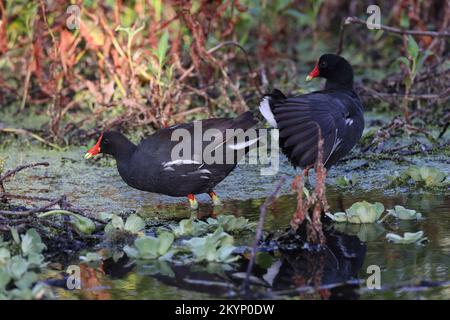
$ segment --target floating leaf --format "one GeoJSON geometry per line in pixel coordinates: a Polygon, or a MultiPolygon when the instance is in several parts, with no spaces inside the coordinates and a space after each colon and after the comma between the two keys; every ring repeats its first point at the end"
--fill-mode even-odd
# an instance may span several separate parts
{"type": "Polygon", "coordinates": [[[345,213],[343,212],[339,212],[335,214],[326,213],[327,216],[336,222],[348,222],[357,224],[364,223],[373,223],[377,221],[381,216],[384,211],[384,207],[381,203],[377,202],[373,204],[365,201],[354,203],[351,207],[347,209],[345,213]]]}
{"type": "Polygon", "coordinates": [[[155,259],[160,257],[166,254],[170,248],[174,240],[174,236],[172,233],[163,231],[156,237],[146,236],[138,238],[134,241],[134,247],[126,246],[124,248],[125,253],[130,257],[137,259],[155,259]]]}
{"type": "Polygon", "coordinates": [[[387,210],[388,214],[398,219],[403,220],[418,220],[422,218],[422,217],[421,213],[417,212],[416,210],[408,209],[404,208],[403,206],[397,205],[393,209],[389,209],[387,210]]]}
{"type": "Polygon", "coordinates": [[[192,219],[184,219],[179,222],[178,226],[171,226],[171,228],[174,233],[176,237],[185,236],[199,236],[204,234],[207,233],[209,227],[207,223],[203,221],[190,218],[192,219]]]}
{"type": "Polygon", "coordinates": [[[215,227],[221,227],[226,232],[239,232],[245,230],[249,230],[253,229],[256,225],[256,223],[251,223],[247,218],[243,217],[236,217],[232,215],[219,215],[216,219],[212,218],[208,218],[207,221],[208,224],[215,227]]]}
{"type": "Polygon", "coordinates": [[[21,246],[22,252],[24,256],[27,256],[33,253],[41,253],[46,247],[44,243],[43,244],[40,236],[35,229],[29,229],[26,233],[26,234],[22,236],[21,246]]]}
{"type": "Polygon", "coordinates": [[[141,231],[145,228],[145,222],[142,218],[135,214],[131,214],[127,219],[127,220],[124,226],[124,229],[132,233],[137,233],[141,231]]]}
{"type": "Polygon", "coordinates": [[[232,254],[235,248],[233,245],[234,240],[233,237],[223,231],[222,227],[219,227],[215,232],[209,234],[204,237],[195,237],[189,240],[185,240],[184,243],[188,245],[194,255],[196,261],[221,262],[225,263],[229,263],[237,260],[240,256],[233,256],[232,254]]]}

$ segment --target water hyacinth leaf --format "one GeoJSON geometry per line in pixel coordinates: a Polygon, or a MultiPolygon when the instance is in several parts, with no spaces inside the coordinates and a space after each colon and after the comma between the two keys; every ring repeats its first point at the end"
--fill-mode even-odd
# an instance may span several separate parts
{"type": "Polygon", "coordinates": [[[11,256],[10,251],[6,248],[0,248],[0,265],[4,264],[9,260],[11,256]]]}
{"type": "Polygon", "coordinates": [[[166,254],[170,248],[174,240],[174,236],[173,234],[169,232],[163,231],[158,236],[159,243],[158,246],[158,252],[159,256],[166,254]]]}
{"type": "Polygon", "coordinates": [[[361,202],[357,202],[353,204],[350,208],[346,210],[347,216],[350,217],[349,222],[354,223],[373,223],[379,219],[384,211],[384,207],[381,203],[377,202],[374,204],[368,203],[366,200],[361,202]],[[359,219],[354,219],[357,217],[359,219]]]}
{"type": "Polygon", "coordinates": [[[219,215],[216,219],[212,218],[208,218],[207,221],[208,224],[215,227],[220,226],[226,232],[239,232],[245,230],[250,230],[256,226],[256,224],[249,222],[248,218],[242,217],[236,217],[233,215],[219,215]]]}
{"type": "Polygon", "coordinates": [[[191,219],[185,219],[181,220],[177,226],[171,226],[171,228],[174,233],[176,237],[185,236],[199,236],[204,234],[208,231],[208,227],[209,227],[207,223],[203,221],[190,218],[191,219]]]}
{"type": "Polygon", "coordinates": [[[233,256],[232,253],[235,248],[233,245],[234,240],[233,237],[223,231],[223,230],[220,226],[214,233],[206,235],[205,237],[196,237],[189,240],[186,240],[183,242],[189,246],[197,262],[203,261],[229,263],[239,259],[239,256],[233,256]]]}
{"type": "Polygon", "coordinates": [[[40,236],[35,229],[29,229],[26,233],[26,234],[22,236],[21,247],[22,253],[23,253],[25,257],[33,253],[41,253],[46,247],[44,243],[43,244],[40,236]]]}
{"type": "Polygon", "coordinates": [[[44,257],[42,254],[38,253],[30,253],[27,258],[28,263],[30,266],[31,267],[43,267],[47,264],[44,263],[44,257]]]}
{"type": "Polygon", "coordinates": [[[124,229],[132,233],[137,233],[141,231],[145,228],[145,222],[142,218],[135,214],[133,214],[129,216],[124,226],[124,229]]]}
{"type": "Polygon", "coordinates": [[[1,291],[8,285],[11,280],[11,276],[10,275],[5,268],[0,268],[0,293],[1,295],[1,291]]]}
{"type": "Polygon", "coordinates": [[[15,284],[17,288],[22,289],[27,289],[31,287],[38,279],[38,275],[34,272],[26,272],[19,280],[15,281],[15,284]]]}
{"type": "Polygon", "coordinates": [[[403,236],[403,237],[399,235],[392,233],[390,233],[386,234],[386,239],[391,242],[398,244],[403,244],[420,243],[426,240],[427,240],[427,238],[422,236],[424,235],[423,231],[419,231],[415,233],[413,233],[405,232],[403,236]]]}
{"type": "Polygon", "coordinates": [[[146,236],[138,238],[134,241],[134,248],[127,245],[124,249],[125,253],[130,257],[137,259],[155,259],[162,256],[167,253],[171,246],[174,240],[174,235],[169,232],[163,231],[156,237],[146,236]]]}
{"type": "Polygon", "coordinates": [[[418,220],[422,218],[422,217],[421,213],[417,212],[416,210],[408,209],[404,208],[403,206],[397,205],[392,209],[388,209],[387,211],[389,215],[393,216],[398,219],[403,220],[418,220]]]}
{"type": "Polygon", "coordinates": [[[11,276],[15,279],[20,279],[23,274],[28,270],[29,265],[27,261],[25,259],[18,255],[16,255],[11,258],[8,262],[6,269],[11,276]]]}
{"type": "Polygon", "coordinates": [[[349,208],[344,212],[339,212],[334,214],[326,213],[327,216],[336,222],[347,222],[356,224],[365,223],[373,223],[377,221],[381,216],[384,211],[384,207],[381,203],[377,202],[373,204],[366,201],[356,202],[349,208]]]}

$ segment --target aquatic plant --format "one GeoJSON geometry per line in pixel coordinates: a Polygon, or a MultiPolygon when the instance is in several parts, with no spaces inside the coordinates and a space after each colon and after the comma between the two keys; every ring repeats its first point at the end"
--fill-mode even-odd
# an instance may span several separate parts
{"type": "Polygon", "coordinates": [[[329,218],[336,222],[346,222],[358,224],[363,223],[373,223],[377,221],[381,216],[384,211],[384,207],[382,203],[377,202],[373,204],[366,201],[356,202],[349,208],[344,212],[338,212],[334,214],[326,213],[329,218]]]}
{"type": "Polygon", "coordinates": [[[418,220],[422,218],[422,214],[412,209],[407,209],[402,206],[398,205],[396,205],[393,209],[389,209],[387,210],[388,214],[384,217],[383,216],[383,220],[388,216],[392,216],[398,219],[403,220],[418,220]]]}
{"type": "Polygon", "coordinates": [[[157,237],[145,236],[135,239],[133,247],[127,245],[123,249],[127,255],[131,258],[144,260],[149,259],[157,259],[159,258],[164,259],[169,257],[164,255],[168,254],[170,256],[169,250],[175,238],[172,232],[162,231],[157,237]]]}
{"type": "Polygon", "coordinates": [[[415,243],[420,244],[425,241],[427,240],[427,238],[422,236],[424,235],[423,231],[419,231],[415,233],[405,232],[403,236],[398,235],[393,233],[389,233],[385,235],[387,240],[396,244],[408,244],[415,243]]]}
{"type": "Polygon", "coordinates": [[[145,226],[145,222],[142,218],[135,214],[132,214],[127,218],[126,223],[120,216],[114,215],[112,216],[110,222],[106,225],[104,230],[105,234],[110,235],[117,231],[126,231],[132,234],[142,235],[142,231],[144,230],[145,226]]]}
{"type": "Polygon", "coordinates": [[[207,233],[209,228],[209,224],[205,222],[197,219],[191,218],[189,219],[184,219],[180,221],[178,225],[174,226],[170,226],[173,232],[176,237],[187,236],[199,236],[207,233]]]}
{"type": "Polygon", "coordinates": [[[411,182],[419,186],[427,188],[433,188],[442,187],[447,185],[446,178],[447,180],[447,175],[443,172],[437,168],[433,167],[424,166],[420,167],[416,166],[410,166],[393,180],[393,183],[399,185],[405,185],[411,182]]]}
{"type": "Polygon", "coordinates": [[[353,187],[358,181],[358,176],[355,174],[354,173],[351,177],[345,176],[340,176],[335,179],[335,183],[340,187],[353,187]]]}
{"type": "Polygon", "coordinates": [[[208,218],[207,221],[210,227],[221,227],[226,232],[232,233],[236,233],[241,232],[247,230],[253,230],[257,223],[249,222],[248,218],[242,217],[236,217],[233,215],[220,215],[215,218],[208,218]]]}
{"type": "Polygon", "coordinates": [[[214,233],[211,233],[203,237],[195,237],[189,240],[185,240],[182,242],[189,247],[194,256],[196,262],[204,261],[211,262],[230,263],[238,260],[240,256],[232,254],[235,249],[233,245],[234,241],[233,237],[223,231],[223,227],[219,227],[214,233]]]}
{"type": "Polygon", "coordinates": [[[11,233],[13,241],[5,242],[0,236],[0,300],[11,299],[39,299],[50,293],[47,288],[43,283],[37,283],[38,279],[38,271],[46,266],[42,252],[46,247],[41,238],[35,229],[29,229],[24,235],[20,236],[15,228],[11,228],[11,233]]]}

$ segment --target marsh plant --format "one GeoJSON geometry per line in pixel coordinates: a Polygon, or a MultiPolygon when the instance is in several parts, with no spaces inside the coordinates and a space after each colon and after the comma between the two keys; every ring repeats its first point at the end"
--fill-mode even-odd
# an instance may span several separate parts
{"type": "Polygon", "coordinates": [[[347,222],[356,224],[367,223],[373,223],[379,220],[381,216],[384,211],[384,205],[378,202],[372,204],[366,201],[361,202],[356,202],[349,208],[344,212],[338,212],[334,214],[326,213],[329,218],[336,222],[347,222]]]}
{"type": "Polygon", "coordinates": [[[45,284],[39,282],[38,274],[46,265],[42,252],[47,248],[39,235],[35,229],[29,229],[24,235],[19,235],[16,229],[12,228],[11,233],[12,241],[4,241],[0,235],[0,300],[19,299],[40,299],[51,294],[45,284]]]}

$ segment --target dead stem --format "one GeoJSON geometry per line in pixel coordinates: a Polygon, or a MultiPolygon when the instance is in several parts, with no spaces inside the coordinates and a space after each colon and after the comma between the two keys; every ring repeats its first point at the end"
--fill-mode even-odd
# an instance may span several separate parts
{"type": "Polygon", "coordinates": [[[265,219],[267,212],[268,207],[274,202],[277,197],[279,193],[281,188],[285,181],[285,176],[282,176],[278,182],[273,192],[268,196],[263,204],[260,208],[260,215],[257,227],[254,241],[252,247],[249,261],[246,272],[246,276],[241,288],[241,292],[244,294],[247,293],[249,286],[249,282],[250,278],[253,268],[256,256],[257,247],[261,238],[265,219]]]}

